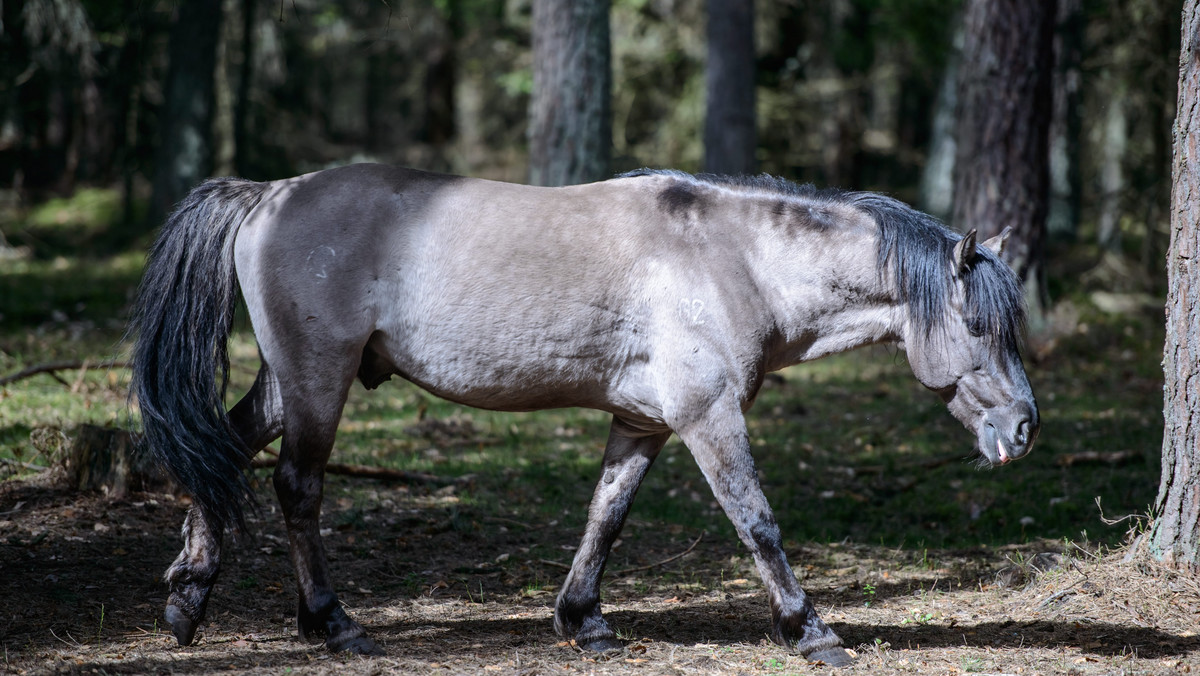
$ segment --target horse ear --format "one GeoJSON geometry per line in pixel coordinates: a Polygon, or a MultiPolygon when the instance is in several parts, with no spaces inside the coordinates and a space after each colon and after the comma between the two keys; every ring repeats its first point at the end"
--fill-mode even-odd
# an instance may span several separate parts
{"type": "Polygon", "coordinates": [[[1008,226],[999,234],[984,241],[981,245],[988,249],[998,257],[1001,257],[1012,231],[1012,227],[1008,226]]]}
{"type": "Polygon", "coordinates": [[[961,275],[976,256],[976,230],[972,229],[956,244],[953,250],[954,266],[955,275],[961,275]]]}

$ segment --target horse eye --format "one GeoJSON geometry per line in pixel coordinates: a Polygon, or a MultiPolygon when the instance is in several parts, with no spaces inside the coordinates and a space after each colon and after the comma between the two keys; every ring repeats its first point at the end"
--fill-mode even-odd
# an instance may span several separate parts
{"type": "Polygon", "coordinates": [[[971,319],[968,319],[966,323],[969,334],[973,337],[982,337],[986,332],[986,323],[976,317],[971,319]]]}

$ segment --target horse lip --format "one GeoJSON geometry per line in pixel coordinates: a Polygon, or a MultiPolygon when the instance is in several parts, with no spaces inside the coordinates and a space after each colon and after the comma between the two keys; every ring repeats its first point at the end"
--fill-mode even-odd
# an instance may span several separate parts
{"type": "Polygon", "coordinates": [[[1012,459],[1006,451],[1002,442],[998,437],[996,443],[999,461],[1001,465],[1009,463],[1012,459]]]}

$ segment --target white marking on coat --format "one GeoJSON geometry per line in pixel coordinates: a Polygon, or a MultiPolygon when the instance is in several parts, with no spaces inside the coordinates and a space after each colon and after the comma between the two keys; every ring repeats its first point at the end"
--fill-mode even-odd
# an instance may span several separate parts
{"type": "Polygon", "coordinates": [[[681,318],[686,322],[696,325],[701,325],[706,322],[701,316],[704,309],[704,302],[700,299],[694,299],[684,298],[679,301],[678,311],[681,318]]]}
{"type": "Polygon", "coordinates": [[[328,276],[327,269],[327,265],[336,255],[336,251],[331,247],[323,245],[311,251],[306,260],[306,266],[317,278],[324,279],[328,276]]]}

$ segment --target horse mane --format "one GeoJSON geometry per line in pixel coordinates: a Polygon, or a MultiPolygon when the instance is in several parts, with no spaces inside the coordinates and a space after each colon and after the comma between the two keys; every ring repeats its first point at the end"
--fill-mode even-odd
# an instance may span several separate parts
{"type": "MultiPolygon", "coordinates": [[[[799,184],[770,174],[733,176],[703,173],[694,175],[675,170],[640,169],[622,174],[618,178],[658,175],[740,190],[820,202],[844,204],[867,213],[878,224],[877,267],[881,276],[889,269],[897,282],[900,299],[905,304],[911,320],[929,335],[941,327],[952,281],[949,268],[954,246],[963,238],[935,218],[893,198],[875,193],[816,187],[811,184],[799,184]]],[[[1019,280],[1008,266],[985,247],[977,247],[976,255],[965,274],[965,317],[973,333],[987,336],[1004,348],[1017,348],[1025,325],[1024,299],[1019,280]]]]}

